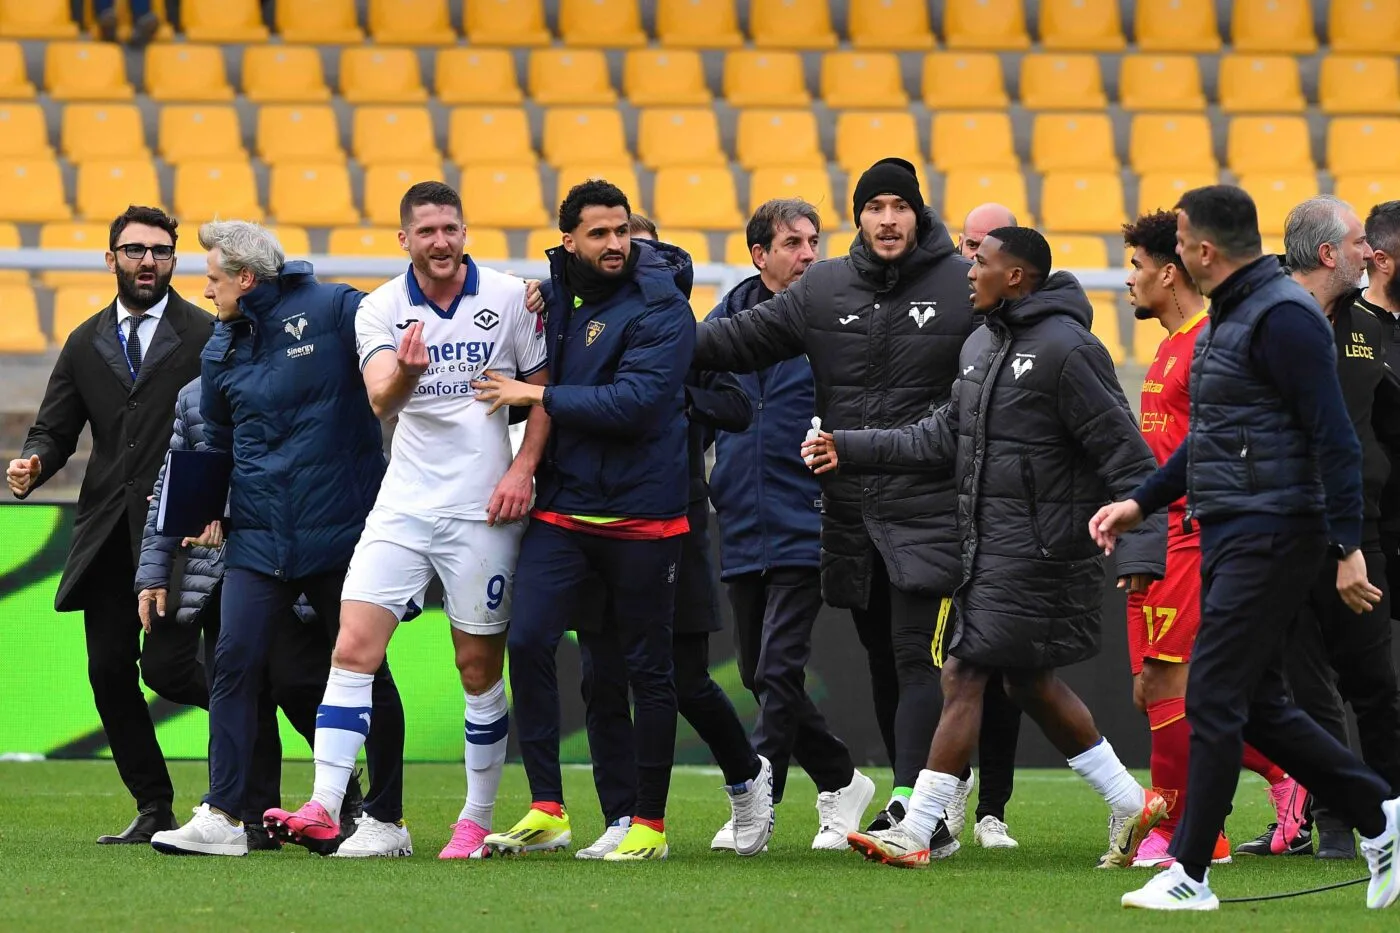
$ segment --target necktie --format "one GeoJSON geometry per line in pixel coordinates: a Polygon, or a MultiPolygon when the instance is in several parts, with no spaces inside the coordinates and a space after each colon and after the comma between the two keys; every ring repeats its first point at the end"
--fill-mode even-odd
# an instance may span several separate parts
{"type": "Polygon", "coordinates": [[[129,327],[129,332],[126,344],[126,355],[134,379],[139,375],[142,359],[142,348],[138,332],[141,321],[144,319],[144,315],[130,315],[127,320],[129,327]]]}

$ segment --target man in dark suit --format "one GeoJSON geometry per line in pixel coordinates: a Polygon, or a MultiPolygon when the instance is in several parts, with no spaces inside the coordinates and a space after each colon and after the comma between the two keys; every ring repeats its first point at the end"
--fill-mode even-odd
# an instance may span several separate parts
{"type": "Polygon", "coordinates": [[[157,208],[133,206],[112,222],[106,261],[117,282],[116,300],[70,333],[53,369],[35,425],[30,429],[20,457],[10,462],[6,480],[15,497],[24,498],[60,471],[74,451],[85,424],[91,427],[93,449],[79,496],[70,554],[54,601],[57,612],[83,611],[90,683],[118,772],[138,805],[138,815],[123,833],[99,837],[99,844],[146,844],[154,832],[175,827],[172,785],[138,678],[138,661],[145,683],[168,701],[208,707],[208,688],[197,661],[198,626],[178,626],[172,616],[156,619],[144,638],[133,583],[150,493],[169,443],[176,398],[181,387],[200,374],[200,353],[212,330],[213,316],[180,298],[168,286],[175,267],[176,221],[157,208]]]}

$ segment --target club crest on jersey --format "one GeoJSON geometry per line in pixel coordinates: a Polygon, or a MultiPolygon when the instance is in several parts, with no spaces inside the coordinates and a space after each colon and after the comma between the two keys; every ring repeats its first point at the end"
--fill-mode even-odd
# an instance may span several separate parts
{"type": "Polygon", "coordinates": [[[299,341],[301,340],[308,323],[304,317],[290,318],[284,320],[284,331],[299,341]]]}
{"type": "Polygon", "coordinates": [[[499,323],[500,317],[498,313],[491,309],[487,308],[483,308],[472,317],[477,326],[485,330],[489,330],[495,327],[499,323]]]}
{"type": "Polygon", "coordinates": [[[1019,380],[1022,376],[1033,368],[1033,357],[1018,355],[1012,363],[1013,376],[1014,380],[1019,380]]]}
{"type": "Polygon", "coordinates": [[[1175,356],[1170,357],[1165,365],[1163,372],[1163,377],[1167,377],[1177,362],[1177,357],[1175,356]]]}
{"type": "Polygon", "coordinates": [[[605,323],[597,321],[590,321],[587,326],[586,333],[586,346],[591,346],[597,338],[605,330],[605,323]]]}
{"type": "Polygon", "coordinates": [[[936,301],[918,301],[910,303],[909,315],[920,329],[936,316],[936,301]]]}

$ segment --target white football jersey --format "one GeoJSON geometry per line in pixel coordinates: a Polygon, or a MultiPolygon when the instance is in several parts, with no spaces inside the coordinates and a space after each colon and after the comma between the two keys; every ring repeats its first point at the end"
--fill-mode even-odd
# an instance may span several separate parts
{"type": "Polygon", "coordinates": [[[392,443],[390,463],[376,505],[411,514],[484,519],[490,495],[513,461],[506,408],[488,417],[488,404],[476,401],[472,380],[488,369],[521,379],[544,368],[547,360],[545,343],[538,319],[524,308],[525,285],[520,279],[480,267],[467,258],[468,269],[463,291],[447,310],[437,308],[423,295],[411,270],[375,290],[362,301],[355,321],[361,369],[376,352],[395,353],[405,330],[412,321],[421,321],[430,364],[399,416],[392,443]]]}

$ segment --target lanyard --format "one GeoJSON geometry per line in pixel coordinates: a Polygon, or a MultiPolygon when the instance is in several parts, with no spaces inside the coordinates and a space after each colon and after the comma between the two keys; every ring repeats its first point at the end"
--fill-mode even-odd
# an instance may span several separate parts
{"type": "MultiPolygon", "coordinates": [[[[129,372],[134,382],[138,375],[131,364],[130,359],[126,351],[127,343],[127,337],[122,326],[123,321],[119,318],[116,325],[117,337],[121,346],[123,359],[126,363],[129,372]]],[[[139,337],[139,322],[137,326],[139,337]]],[[[130,316],[127,320],[133,319],[130,316]]]]}

